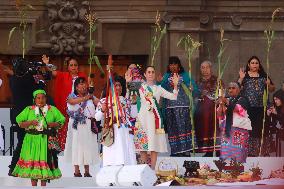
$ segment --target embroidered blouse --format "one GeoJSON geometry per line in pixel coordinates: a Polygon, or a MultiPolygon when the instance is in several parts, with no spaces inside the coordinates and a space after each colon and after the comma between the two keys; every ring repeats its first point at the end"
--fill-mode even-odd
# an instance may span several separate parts
{"type": "Polygon", "coordinates": [[[264,77],[251,77],[247,76],[243,79],[242,86],[243,84],[242,95],[248,99],[250,107],[263,107],[263,96],[266,84],[266,78],[264,77]]]}
{"type": "MultiPolygon", "coordinates": [[[[77,125],[80,123],[81,124],[86,124],[86,119],[92,118],[95,117],[95,107],[92,100],[88,100],[78,104],[72,105],[68,103],[67,104],[67,108],[68,108],[67,112],[70,118],[74,120],[72,127],[72,128],[77,129],[77,125]]],[[[70,98],[78,98],[78,96],[76,94],[72,93],[68,96],[68,100],[70,98]]]]}

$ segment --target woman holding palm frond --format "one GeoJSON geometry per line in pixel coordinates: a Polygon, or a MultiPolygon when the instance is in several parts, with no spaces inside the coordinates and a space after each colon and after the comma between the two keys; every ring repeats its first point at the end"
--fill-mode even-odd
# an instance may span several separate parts
{"type": "Polygon", "coordinates": [[[252,131],[250,135],[249,148],[249,156],[259,156],[260,143],[262,134],[262,130],[264,111],[263,97],[266,89],[267,84],[270,92],[274,91],[275,87],[270,78],[267,81],[267,74],[264,70],[262,66],[258,57],[253,55],[248,61],[245,70],[240,69],[238,82],[242,85],[242,95],[248,99],[250,106],[248,110],[249,117],[251,121],[252,127],[252,131]]]}

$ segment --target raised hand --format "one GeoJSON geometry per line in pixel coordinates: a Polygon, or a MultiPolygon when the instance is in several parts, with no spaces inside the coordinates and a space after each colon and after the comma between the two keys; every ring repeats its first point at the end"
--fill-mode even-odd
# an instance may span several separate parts
{"type": "Polygon", "coordinates": [[[163,79],[163,77],[161,73],[157,74],[156,80],[157,82],[161,82],[163,79]]]}
{"type": "Polygon", "coordinates": [[[245,76],[246,72],[245,73],[244,68],[240,68],[239,72],[239,76],[242,80],[245,76]]]}
{"type": "Polygon", "coordinates": [[[131,82],[132,80],[132,76],[131,71],[127,71],[125,74],[125,79],[127,83],[131,82]]]}
{"type": "Polygon", "coordinates": [[[179,80],[179,76],[176,72],[175,74],[174,72],[173,79],[174,88],[178,88],[177,87],[179,80]]]}
{"type": "Polygon", "coordinates": [[[48,56],[44,54],[43,56],[42,54],[42,62],[46,64],[49,64],[49,57],[48,56]]]}

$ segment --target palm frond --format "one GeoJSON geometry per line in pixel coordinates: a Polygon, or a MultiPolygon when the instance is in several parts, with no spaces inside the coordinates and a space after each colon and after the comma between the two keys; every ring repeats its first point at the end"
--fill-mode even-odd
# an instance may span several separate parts
{"type": "Polygon", "coordinates": [[[36,10],[36,8],[30,4],[27,4],[26,7],[32,10],[36,10]]]}
{"type": "Polygon", "coordinates": [[[8,42],[8,46],[10,43],[10,41],[14,32],[17,28],[18,27],[14,27],[9,31],[8,42]]]}
{"type": "Polygon", "coordinates": [[[94,56],[94,61],[95,59],[96,64],[101,72],[102,74],[106,74],[105,73],[103,69],[97,56],[94,56]]]}

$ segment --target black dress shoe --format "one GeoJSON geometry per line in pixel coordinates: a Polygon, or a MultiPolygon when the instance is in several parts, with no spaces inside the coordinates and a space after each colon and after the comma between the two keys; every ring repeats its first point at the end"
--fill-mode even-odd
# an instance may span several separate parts
{"type": "Polygon", "coordinates": [[[74,177],[82,177],[82,174],[80,173],[74,173],[74,177]]]}
{"type": "Polygon", "coordinates": [[[8,176],[14,176],[12,174],[12,170],[10,169],[8,173],[8,176]]]}
{"type": "Polygon", "coordinates": [[[84,177],[93,177],[88,173],[84,173],[84,177]]]}

